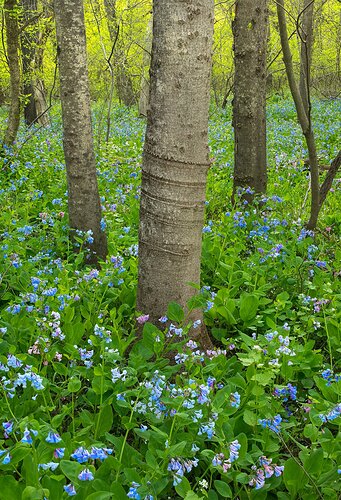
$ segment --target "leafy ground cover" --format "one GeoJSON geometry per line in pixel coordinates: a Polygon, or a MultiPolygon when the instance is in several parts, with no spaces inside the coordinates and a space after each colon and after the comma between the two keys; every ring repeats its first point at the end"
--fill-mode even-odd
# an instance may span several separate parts
{"type": "MultiPolygon", "coordinates": [[[[230,111],[211,110],[210,145],[215,162],[209,172],[206,223],[203,233],[203,273],[199,294],[190,307],[204,309],[204,319],[217,347],[205,352],[192,339],[197,323],[187,324],[180,306],[171,303],[165,314],[172,323],[161,317],[159,329],[147,322],[146,311],[134,311],[137,263],[138,207],[143,124],[132,110],[114,109],[112,137],[108,145],[100,144],[100,109],[94,116],[98,172],[103,208],[103,225],[109,238],[109,257],[99,270],[86,267],[84,244],[92,235],[79,235],[77,254],[70,248],[67,236],[66,191],[60,117],[55,115],[51,129],[38,131],[29,141],[23,130],[15,151],[8,151],[3,161],[1,191],[0,361],[1,381],[0,499],[97,499],[243,499],[340,498],[341,461],[340,418],[341,411],[340,346],[341,293],[340,286],[341,183],[337,179],[322,212],[318,231],[314,234],[304,229],[308,206],[308,173],[304,165],[305,151],[290,100],[269,103],[269,192],[259,209],[241,205],[232,211],[230,202],[233,149],[230,111]],[[139,323],[143,325],[143,338],[127,353],[139,323]],[[178,353],[170,354],[177,339],[178,353]]],[[[340,133],[340,101],[314,102],[316,130],[321,163],[328,163],[336,155],[340,133]]]]}

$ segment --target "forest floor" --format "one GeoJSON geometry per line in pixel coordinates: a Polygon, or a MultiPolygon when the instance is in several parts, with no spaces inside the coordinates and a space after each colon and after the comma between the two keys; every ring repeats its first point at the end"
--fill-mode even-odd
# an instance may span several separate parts
{"type": "MultiPolygon", "coordinates": [[[[144,324],[142,339],[124,356],[135,335],[137,322],[145,322],[134,309],[137,274],[137,242],[140,177],[144,124],[133,109],[114,108],[110,143],[104,144],[105,117],[99,105],[94,112],[94,131],[99,184],[103,209],[103,225],[108,235],[109,257],[99,270],[85,266],[87,235],[79,235],[77,253],[71,249],[67,235],[67,198],[60,112],[55,111],[50,128],[27,132],[22,128],[16,146],[1,159],[0,268],[0,363],[1,379],[0,500],[39,499],[59,500],[73,495],[77,499],[175,499],[273,499],[308,498],[339,499],[341,492],[341,401],[341,284],[341,178],[337,178],[322,210],[316,233],[303,229],[309,213],[309,174],[304,161],[307,155],[291,100],[270,100],[268,108],[268,192],[259,209],[242,204],[231,209],[233,142],[230,111],[211,110],[210,145],[214,163],[209,171],[200,292],[191,306],[204,309],[204,320],[216,344],[216,351],[203,351],[189,337],[196,324],[184,325],[182,308],[172,303],[165,313],[173,326],[144,324]],[[169,364],[170,343],[176,337],[178,349],[173,366],[169,364]]],[[[339,151],[341,100],[314,101],[313,116],[320,164],[328,165],[339,151]]]]}

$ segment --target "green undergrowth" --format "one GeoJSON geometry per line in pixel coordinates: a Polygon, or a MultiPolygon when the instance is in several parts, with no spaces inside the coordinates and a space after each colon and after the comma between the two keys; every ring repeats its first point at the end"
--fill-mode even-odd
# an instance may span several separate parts
{"type": "MultiPolygon", "coordinates": [[[[309,174],[304,161],[307,155],[291,101],[273,99],[268,105],[268,144],[269,190],[259,204],[230,206],[233,166],[233,135],[230,111],[211,110],[210,145],[214,161],[209,171],[205,228],[203,232],[202,278],[189,309],[203,311],[204,321],[216,347],[207,352],[193,341],[199,323],[188,323],[180,306],[171,303],[157,327],[149,324],[146,311],[135,312],[138,217],[143,125],[133,109],[114,108],[110,142],[105,145],[100,106],[94,109],[94,132],[103,217],[102,224],[108,235],[109,255],[99,271],[86,265],[86,242],[91,235],[79,235],[75,253],[68,242],[67,197],[59,111],[55,110],[51,128],[36,130],[30,139],[23,128],[15,147],[2,158],[1,188],[0,365],[1,389],[0,500],[61,499],[73,496],[77,499],[225,499],[336,499],[340,497],[341,447],[340,435],[341,393],[340,367],[341,269],[341,214],[340,179],[336,179],[325,204],[315,234],[303,228],[309,212],[309,174]],[[138,323],[144,324],[142,339],[133,345],[138,323]]],[[[314,102],[314,120],[320,162],[328,165],[338,151],[340,100],[314,102]]]]}

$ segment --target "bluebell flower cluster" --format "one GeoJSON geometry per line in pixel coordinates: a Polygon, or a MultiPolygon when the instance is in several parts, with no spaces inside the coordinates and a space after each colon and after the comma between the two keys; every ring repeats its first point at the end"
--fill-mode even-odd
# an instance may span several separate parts
{"type": "Polygon", "coordinates": [[[262,489],[265,485],[265,480],[273,476],[277,477],[281,476],[284,470],[284,466],[280,466],[272,463],[272,459],[269,459],[264,456],[259,458],[259,467],[255,466],[252,466],[253,476],[249,482],[249,485],[253,487],[257,490],[262,489]]]}
{"type": "Polygon", "coordinates": [[[279,433],[281,430],[280,425],[282,421],[282,417],[278,414],[272,419],[259,419],[258,422],[263,428],[267,428],[276,433],[279,433]]]}
{"type": "Polygon", "coordinates": [[[173,478],[173,485],[175,486],[181,483],[182,479],[186,473],[190,473],[193,468],[198,466],[199,461],[197,458],[189,459],[176,458],[172,458],[169,463],[167,467],[168,471],[172,472],[173,478]]]}
{"type": "Polygon", "coordinates": [[[324,423],[335,420],[341,416],[341,403],[339,404],[338,404],[329,411],[328,413],[324,414],[319,414],[318,416],[322,422],[323,423],[324,423]]]}
{"type": "Polygon", "coordinates": [[[325,381],[326,379],[326,385],[329,386],[334,382],[339,382],[341,379],[341,374],[334,374],[333,370],[329,369],[325,369],[321,374],[322,377],[325,381]]]}
{"type": "Polygon", "coordinates": [[[215,455],[212,460],[212,464],[214,467],[218,467],[218,466],[222,467],[223,472],[226,473],[231,467],[233,462],[235,462],[239,457],[239,451],[241,447],[240,442],[239,444],[238,440],[234,440],[229,446],[229,454],[228,459],[223,452],[215,455]]]}
{"type": "Polygon", "coordinates": [[[289,400],[295,401],[297,397],[297,387],[292,385],[291,383],[288,383],[288,385],[284,387],[276,387],[274,390],[274,396],[282,398],[283,402],[287,402],[289,400]]]}

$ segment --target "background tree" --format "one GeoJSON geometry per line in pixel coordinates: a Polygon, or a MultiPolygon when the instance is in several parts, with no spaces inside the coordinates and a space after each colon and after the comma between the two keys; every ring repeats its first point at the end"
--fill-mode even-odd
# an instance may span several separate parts
{"type": "MultiPolygon", "coordinates": [[[[266,67],[268,24],[268,0],[236,0],[235,17],[233,24],[235,73],[234,82],[233,115],[234,139],[234,193],[238,187],[250,187],[257,193],[266,192],[267,178],[266,145],[266,83],[267,71],[266,67]]],[[[252,195],[246,195],[249,199],[252,195]]]]}
{"type": "Polygon", "coordinates": [[[307,116],[309,114],[311,83],[311,64],[313,40],[313,28],[314,6],[314,1],[310,0],[304,0],[302,3],[300,16],[302,20],[299,24],[299,33],[301,50],[300,48],[300,71],[299,90],[307,116]]]}
{"type": "Polygon", "coordinates": [[[22,66],[23,70],[23,96],[25,100],[24,105],[24,116],[26,124],[29,125],[33,124],[37,118],[37,111],[36,107],[33,77],[33,70],[36,36],[36,27],[38,19],[37,4],[37,0],[22,0],[21,2],[23,14],[22,18],[21,33],[22,66]]]}
{"type": "Polygon", "coordinates": [[[116,84],[117,94],[120,101],[127,106],[133,105],[136,101],[131,78],[126,67],[126,59],[124,51],[122,47],[120,47],[119,34],[120,25],[117,16],[117,11],[116,6],[117,0],[104,0],[105,11],[106,13],[111,42],[113,46],[113,63],[115,70],[116,84]]]}
{"type": "Polygon", "coordinates": [[[8,122],[4,138],[4,144],[8,146],[12,145],[16,138],[20,120],[20,93],[21,77],[20,70],[19,47],[18,7],[18,0],[4,0],[4,14],[6,29],[7,60],[10,76],[10,105],[8,122]]]}
{"type": "Polygon", "coordinates": [[[146,38],[144,50],[141,80],[139,100],[139,114],[146,117],[148,109],[149,103],[149,94],[150,86],[149,73],[151,57],[152,43],[152,38],[153,20],[151,15],[147,28],[146,38]]]}
{"type": "Polygon", "coordinates": [[[151,70],[150,109],[148,113],[147,126],[143,158],[139,242],[139,269],[137,307],[140,311],[150,314],[151,320],[155,321],[166,312],[169,302],[176,301],[183,307],[195,292],[189,283],[200,284],[200,259],[207,170],[209,166],[208,133],[208,113],[210,93],[211,56],[213,28],[213,0],[155,0],[153,12],[153,40],[151,70]]]}
{"type": "Polygon", "coordinates": [[[20,30],[23,76],[24,114],[25,122],[29,126],[35,123],[44,126],[49,125],[49,117],[47,111],[47,103],[45,85],[43,79],[43,60],[46,42],[48,37],[52,30],[51,15],[51,9],[47,1],[38,12],[38,7],[37,0],[21,0],[22,12],[22,20],[20,30]]]}
{"type": "Polygon", "coordinates": [[[75,230],[87,231],[91,230],[94,241],[91,246],[92,252],[92,260],[96,261],[97,257],[105,259],[107,251],[106,237],[101,228],[101,210],[96,173],[96,167],[93,144],[86,50],[86,43],[83,6],[83,0],[55,0],[54,4],[57,36],[60,79],[60,88],[64,136],[63,140],[68,184],[68,198],[70,227],[75,230]]]}
{"type": "MultiPolygon", "coordinates": [[[[306,227],[313,229],[316,227],[319,210],[319,180],[318,161],[314,134],[311,116],[311,106],[309,101],[306,108],[298,85],[296,79],[292,62],[292,56],[289,44],[284,0],[278,0],[277,5],[278,20],[283,54],[283,59],[285,66],[290,89],[295,105],[299,122],[306,142],[309,158],[311,197],[311,204],[310,217],[306,227]]],[[[308,85],[309,80],[311,57],[305,57],[304,61],[305,67],[304,73],[306,76],[305,84],[308,85]]],[[[307,87],[304,91],[309,100],[309,91],[307,87]]],[[[302,48],[303,51],[307,49],[302,48]]]]}

